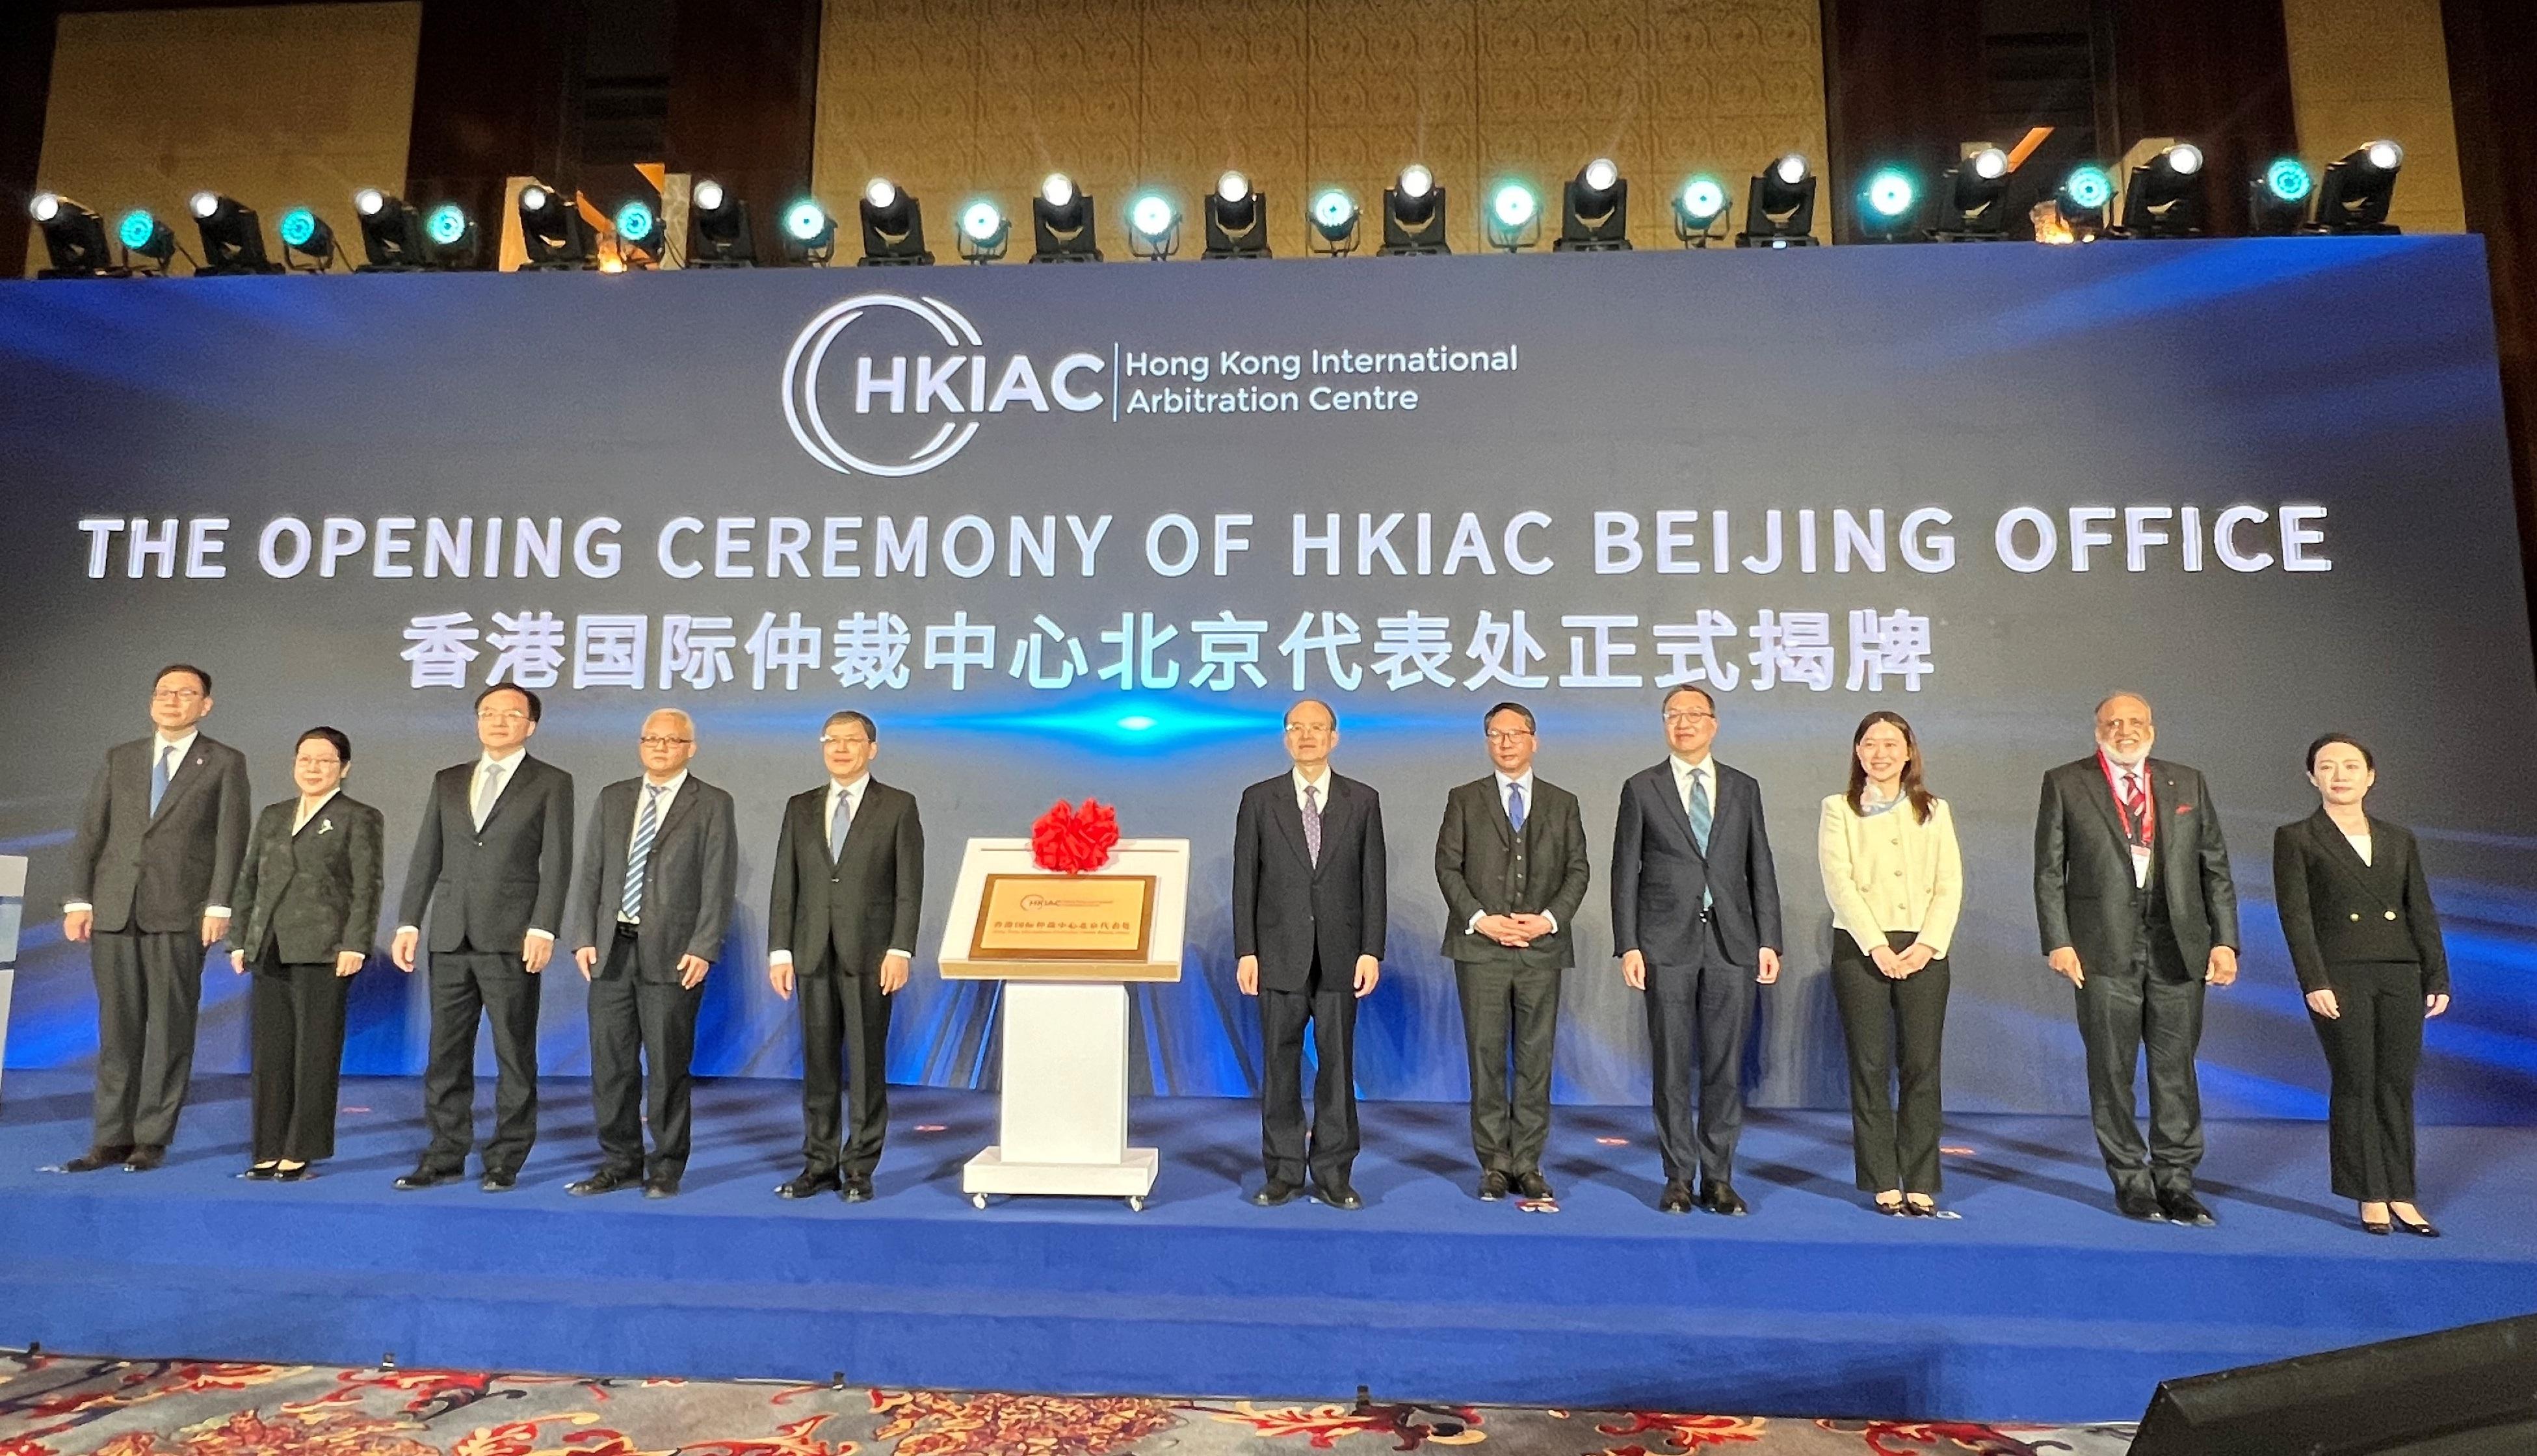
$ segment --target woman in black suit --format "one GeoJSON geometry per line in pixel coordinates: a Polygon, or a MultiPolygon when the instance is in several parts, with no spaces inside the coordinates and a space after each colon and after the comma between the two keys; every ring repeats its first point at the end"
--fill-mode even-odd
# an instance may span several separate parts
{"type": "Polygon", "coordinates": [[[2364,800],[2374,780],[2374,756],[2355,738],[2332,732],[2310,744],[2308,775],[2321,795],[2319,811],[2276,831],[2274,854],[2275,889],[2285,939],[2330,1069],[2329,1132],[2333,1190],[2358,1201],[2364,1229],[2380,1235],[2396,1227],[2425,1237],[2439,1234],[2415,1205],[2413,1093],[2426,1017],[2442,1015],[2451,1000],[2445,953],[2417,847],[2407,829],[2365,814],[2364,800]]]}
{"type": "Polygon", "coordinates": [[[230,959],[236,974],[254,973],[251,999],[253,1160],[241,1176],[255,1180],[301,1181],[314,1175],[308,1164],[332,1156],[349,979],[363,967],[375,936],[382,882],[380,812],[340,792],[352,752],[348,736],[322,726],[303,732],[295,747],[293,775],[298,794],[262,810],[234,892],[239,918],[230,959]]]}

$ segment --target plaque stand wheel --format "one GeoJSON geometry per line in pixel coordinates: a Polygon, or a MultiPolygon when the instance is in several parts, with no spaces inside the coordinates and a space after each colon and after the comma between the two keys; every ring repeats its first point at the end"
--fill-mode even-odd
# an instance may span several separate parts
{"type": "Polygon", "coordinates": [[[1128,1146],[1129,981],[1176,981],[1180,977],[1190,855],[1188,840],[1122,840],[1103,869],[1082,877],[1038,870],[1026,839],[975,839],[967,845],[938,963],[945,980],[1002,980],[1000,1139],[964,1165],[961,1189],[982,1210],[992,1195],[1053,1195],[1120,1198],[1140,1213],[1160,1171],[1158,1150],[1128,1146]]]}

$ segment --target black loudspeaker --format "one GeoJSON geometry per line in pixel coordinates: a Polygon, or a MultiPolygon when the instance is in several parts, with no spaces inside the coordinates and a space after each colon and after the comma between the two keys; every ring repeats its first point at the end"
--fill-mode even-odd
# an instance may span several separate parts
{"type": "Polygon", "coordinates": [[[2243,1456],[2246,1453],[2295,1453],[2299,1456],[2524,1456],[2537,1451],[2537,1314],[2164,1382],[2156,1390],[2136,1432],[2129,1456],[2243,1456]]]}

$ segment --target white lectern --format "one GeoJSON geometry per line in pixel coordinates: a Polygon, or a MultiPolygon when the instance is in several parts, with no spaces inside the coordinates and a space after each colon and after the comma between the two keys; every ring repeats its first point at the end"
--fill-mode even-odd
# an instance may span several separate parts
{"type": "Polygon", "coordinates": [[[1157,1150],[1127,1146],[1129,1008],[1125,983],[1180,980],[1191,846],[1181,839],[1123,839],[1101,870],[1073,875],[1040,869],[1027,839],[972,839],[967,844],[938,961],[944,979],[1004,981],[1000,1140],[965,1164],[961,1186],[979,1209],[996,1193],[1121,1197],[1139,1212],[1159,1171],[1157,1150]]]}
{"type": "Polygon", "coordinates": [[[4,1066],[8,1021],[22,927],[23,902],[28,864],[26,856],[0,855],[0,1066],[4,1066]]]}

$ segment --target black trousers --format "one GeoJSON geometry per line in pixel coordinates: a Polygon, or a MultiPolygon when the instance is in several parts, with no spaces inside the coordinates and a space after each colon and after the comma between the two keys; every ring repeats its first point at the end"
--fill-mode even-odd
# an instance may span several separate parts
{"type": "Polygon", "coordinates": [[[189,1087],[196,1041],[205,952],[198,929],[171,932],[98,931],[93,934],[91,958],[98,1011],[98,1048],[94,1095],[94,1146],[107,1150],[166,1146],[172,1139],[189,1087]]]}
{"type": "Polygon", "coordinates": [[[633,927],[618,927],[588,987],[588,1009],[592,1061],[592,1090],[598,1139],[605,1164],[610,1170],[672,1179],[683,1177],[690,1147],[691,1063],[702,989],[641,980],[633,927]],[[647,1171],[642,1128],[647,1110],[655,1152],[647,1171]],[[647,1061],[650,1073],[647,1102],[643,1071],[647,1061]]]}
{"type": "Polygon", "coordinates": [[[337,977],[334,963],[286,964],[270,959],[252,972],[250,994],[251,1051],[252,1162],[312,1162],[333,1156],[350,978],[337,977]]]}
{"type": "MultiPolygon", "coordinates": [[[[1861,1190],[1936,1194],[1940,1188],[1941,1045],[1952,972],[1943,956],[1899,981],[1885,977],[1846,930],[1835,930],[1832,963],[1833,992],[1844,1027],[1848,1058],[1856,1184],[1861,1190]]],[[[1888,935],[1889,948],[1899,953],[1917,941],[1917,931],[1896,931],[1888,935]]]]}
{"type": "Polygon", "coordinates": [[[2332,1189],[2337,1195],[2361,1201],[2413,1201],[2416,1195],[2414,1091],[2423,1041],[2426,1001],[2421,966],[2411,963],[2328,964],[2326,977],[2337,997],[2340,1018],[2311,1017],[2330,1068],[2329,1137],[2332,1189]]]}
{"type": "Polygon", "coordinates": [[[1263,986],[1258,996],[1265,1051],[1262,1075],[1263,1158],[1268,1179],[1302,1185],[1308,1172],[1313,1183],[1326,1187],[1347,1187],[1360,1144],[1353,1076],[1353,1046],[1356,1012],[1352,966],[1336,976],[1329,974],[1317,956],[1303,990],[1285,991],[1263,986]],[[1318,1064],[1309,1143],[1302,1106],[1301,1065],[1306,1023],[1310,1023],[1318,1064]]]}
{"type": "Polygon", "coordinates": [[[1561,979],[1557,966],[1527,967],[1508,962],[1456,963],[1456,978],[1465,1029],[1471,1094],[1470,1120],[1473,1149],[1482,1171],[1497,1171],[1514,1178],[1538,1171],[1549,1128],[1552,1073],[1561,979]],[[1512,1093],[1509,1089],[1510,1039],[1514,1071],[1512,1093]]]}
{"type": "Polygon", "coordinates": [[[429,959],[430,990],[429,1048],[423,1090],[431,1138],[423,1163],[441,1171],[461,1170],[474,1141],[475,1046],[480,1016],[489,1024],[498,1072],[493,1132],[484,1146],[484,1168],[517,1173],[535,1141],[538,1063],[537,1037],[541,977],[529,974],[517,950],[493,953],[466,950],[433,953],[429,959]]]}
{"type": "Polygon", "coordinates": [[[797,975],[796,994],[800,1004],[804,1037],[804,1152],[806,1171],[815,1175],[869,1176],[881,1155],[887,1126],[886,1050],[890,998],[879,990],[877,969],[846,975],[834,950],[825,947],[808,975],[797,975]]]}
{"type": "Polygon", "coordinates": [[[1695,1167],[1709,1183],[1728,1183],[1744,1110],[1740,1074],[1756,1003],[1756,968],[1732,965],[1717,940],[1714,923],[1709,921],[1703,953],[1697,964],[1647,963],[1645,1001],[1651,1039],[1656,1125],[1666,1180],[1688,1182],[1695,1167]]]}
{"type": "Polygon", "coordinates": [[[2130,966],[2085,968],[2085,983],[2076,989],[2076,1008],[2085,1049],[2093,1123],[2102,1154],[2115,1189],[2187,1190],[2205,1149],[2195,1060],[2203,1021],[2205,985],[2201,971],[2184,967],[2167,926],[2144,926],[2130,966]],[[2138,1123],[2132,1084],[2144,1049],[2147,1055],[2150,1116],[2146,1145],[2138,1123]]]}

